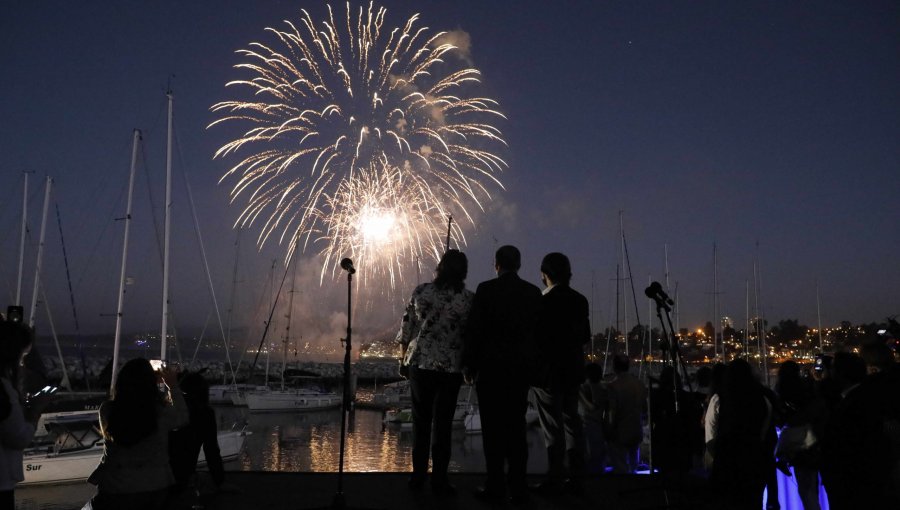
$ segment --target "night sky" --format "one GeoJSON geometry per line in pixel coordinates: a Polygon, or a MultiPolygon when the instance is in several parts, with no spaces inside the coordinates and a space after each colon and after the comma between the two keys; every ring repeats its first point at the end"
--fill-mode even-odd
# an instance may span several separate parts
{"type": "MultiPolygon", "coordinates": [[[[502,185],[474,228],[465,225],[470,263],[469,288],[492,276],[492,252],[501,244],[515,244],[523,250],[522,277],[538,284],[540,257],[553,250],[571,256],[574,287],[592,299],[595,330],[607,326],[614,316],[616,264],[621,257],[620,210],[642,322],[649,311],[642,291],[650,278],[663,282],[667,249],[670,289],[677,287],[681,326],[695,327],[713,318],[713,245],[717,251],[721,313],[744,325],[748,281],[752,314],[755,300],[754,261],[758,260],[761,308],[770,324],[789,317],[815,327],[817,285],[823,325],[879,321],[900,311],[900,4],[892,1],[753,2],[661,2],[389,1],[386,25],[397,26],[419,11],[424,27],[468,33],[473,64],[484,73],[480,91],[498,100],[508,120],[499,124],[509,145],[502,185]]],[[[161,224],[165,152],[165,90],[170,78],[175,95],[176,136],[172,298],[177,327],[197,331],[206,323],[217,331],[184,183],[189,180],[221,313],[225,321],[238,252],[235,323],[257,327],[268,304],[269,268],[276,257],[275,279],[282,278],[285,246],[255,247],[258,224],[243,233],[238,249],[232,225],[241,207],[229,204],[229,186],[216,184],[228,165],[211,157],[231,131],[205,127],[217,117],[208,107],[233,95],[224,84],[238,76],[236,50],[265,37],[263,28],[298,19],[301,7],[322,20],[325,3],[293,1],[157,1],[76,1],[5,2],[0,5],[0,176],[0,291],[6,304],[14,301],[19,247],[23,171],[30,171],[28,248],[22,302],[30,304],[45,177],[55,178],[44,257],[44,288],[58,332],[75,332],[55,211],[59,207],[81,333],[113,332],[122,242],[122,228],[133,128],[143,129],[145,153],[135,187],[125,331],[158,331],[161,294],[159,249],[154,237],[150,193],[161,224]]],[[[335,341],[344,326],[344,280],[329,277],[319,286],[320,261],[310,249],[299,266],[294,328],[309,341],[335,341]]],[[[392,295],[360,296],[360,313],[354,319],[361,332],[391,330],[417,277],[412,273],[392,295]]],[[[47,318],[42,310],[37,326],[46,335],[47,318]]],[[[629,325],[635,320],[629,293],[629,325]]]]}

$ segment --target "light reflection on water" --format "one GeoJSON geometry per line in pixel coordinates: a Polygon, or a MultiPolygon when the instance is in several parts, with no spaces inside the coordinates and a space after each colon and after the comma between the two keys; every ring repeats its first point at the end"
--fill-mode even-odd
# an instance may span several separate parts
{"type": "MultiPolygon", "coordinates": [[[[340,408],[310,412],[268,413],[250,413],[246,407],[215,407],[219,428],[229,429],[233,423],[247,423],[248,435],[238,460],[225,464],[226,471],[319,472],[337,472],[339,460],[341,417],[340,408]]],[[[358,409],[349,415],[344,468],[345,472],[407,472],[411,470],[412,431],[394,426],[382,426],[382,411],[358,409]]],[[[73,484],[22,488],[16,491],[17,510],[54,510],[78,508],[93,495],[95,488],[85,482],[73,484]]],[[[454,433],[449,472],[485,472],[481,434],[467,435],[462,428],[455,428],[454,433]]],[[[546,455],[538,428],[532,426],[528,431],[529,451],[528,472],[541,473],[546,470],[546,455]]]]}
{"type": "MultiPolygon", "coordinates": [[[[246,420],[252,434],[248,436],[238,461],[227,466],[228,470],[303,472],[334,472],[338,470],[340,443],[340,409],[296,413],[249,413],[246,408],[217,408],[220,424],[246,420]]],[[[348,472],[405,472],[411,469],[410,459],[413,440],[411,431],[394,426],[382,426],[382,412],[376,410],[358,409],[349,416],[345,449],[344,470],[348,472]]],[[[484,461],[480,435],[467,435],[461,427],[453,431],[453,444],[450,472],[484,472],[484,461]]],[[[542,441],[536,428],[530,428],[528,436],[530,449],[529,472],[542,472],[546,463],[542,441]]]]}

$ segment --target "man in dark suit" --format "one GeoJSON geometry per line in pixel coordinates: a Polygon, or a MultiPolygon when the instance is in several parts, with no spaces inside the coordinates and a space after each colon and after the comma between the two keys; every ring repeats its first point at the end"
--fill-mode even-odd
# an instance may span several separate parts
{"type": "Polygon", "coordinates": [[[578,392],[585,375],[583,346],[590,340],[589,305],[585,297],[570,287],[571,267],[569,260],[564,254],[554,252],[545,256],[541,265],[542,280],[546,287],[542,296],[537,342],[540,363],[533,382],[532,397],[538,412],[548,454],[548,471],[546,479],[534,487],[538,492],[550,496],[559,495],[566,489],[577,494],[583,493],[584,453],[583,425],[578,410],[578,392]],[[568,456],[568,480],[564,463],[568,456]]]}
{"type": "Polygon", "coordinates": [[[479,489],[476,496],[483,500],[495,502],[506,499],[508,489],[510,498],[515,504],[527,501],[526,469],[527,453],[525,416],[530,377],[533,373],[536,359],[535,333],[540,305],[541,293],[537,287],[522,280],[517,273],[521,265],[520,251],[513,246],[506,245],[499,248],[495,256],[496,279],[483,282],[477,287],[464,341],[463,369],[467,382],[475,381],[481,418],[483,443],[487,474],[485,486],[479,489]],[[504,477],[504,470],[508,463],[508,474],[504,477]]]}

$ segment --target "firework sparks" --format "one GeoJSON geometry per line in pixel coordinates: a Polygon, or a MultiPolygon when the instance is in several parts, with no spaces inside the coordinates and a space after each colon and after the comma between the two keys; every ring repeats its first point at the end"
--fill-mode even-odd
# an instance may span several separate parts
{"type": "MultiPolygon", "coordinates": [[[[438,259],[443,250],[441,238],[448,213],[474,224],[470,208],[482,209],[492,186],[502,187],[497,177],[507,164],[491,150],[505,145],[500,132],[490,121],[503,117],[493,99],[465,95],[480,79],[480,71],[464,65],[465,56],[451,41],[450,34],[417,27],[418,15],[411,16],[402,27],[387,29],[385,8],[353,9],[348,2],[343,27],[337,23],[329,5],[327,19],[317,24],[305,9],[298,24],[285,20],[286,30],[266,29],[274,38],[269,45],[256,42],[237,52],[247,60],[235,66],[248,76],[228,83],[253,99],[217,102],[211,109],[224,115],[209,126],[225,122],[243,125],[243,134],[219,148],[214,157],[238,159],[221,180],[233,179],[232,201],[247,201],[236,224],[263,223],[258,240],[261,245],[275,232],[281,242],[299,237],[303,247],[316,246],[325,258],[322,275],[336,271],[340,258],[350,255],[370,276],[386,275],[392,287],[403,271],[424,256],[438,259]]],[[[455,222],[452,236],[457,244],[465,244],[462,228],[455,222]]],[[[296,243],[287,242],[289,253],[296,243]]]]}

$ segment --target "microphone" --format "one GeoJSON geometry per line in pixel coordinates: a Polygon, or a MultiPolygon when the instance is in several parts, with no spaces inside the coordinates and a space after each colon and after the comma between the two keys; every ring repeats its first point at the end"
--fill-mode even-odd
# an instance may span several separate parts
{"type": "Polygon", "coordinates": [[[649,298],[657,302],[658,305],[663,306],[668,309],[669,306],[674,304],[674,302],[666,293],[659,282],[653,281],[650,286],[645,289],[645,295],[649,298]]]}
{"type": "Polygon", "coordinates": [[[349,274],[355,274],[356,271],[354,267],[351,259],[347,258],[343,258],[340,262],[341,269],[348,271],[349,274]]]}

